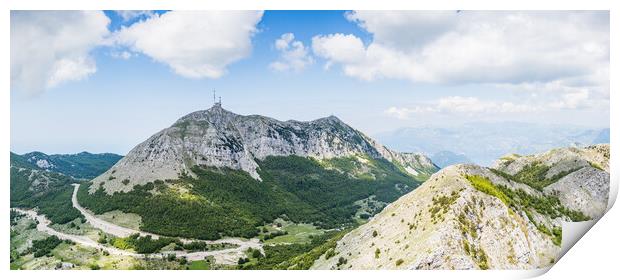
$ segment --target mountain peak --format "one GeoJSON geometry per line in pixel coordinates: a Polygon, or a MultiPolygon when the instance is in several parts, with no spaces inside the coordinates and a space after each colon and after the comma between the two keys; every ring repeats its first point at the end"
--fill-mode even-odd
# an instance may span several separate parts
{"type": "Polygon", "coordinates": [[[223,108],[219,102],[214,104],[210,109],[204,110],[196,111],[184,116],[177,120],[173,126],[179,125],[188,121],[195,121],[197,122],[204,121],[212,123],[218,123],[228,121],[238,115],[223,108]]]}
{"type": "Polygon", "coordinates": [[[335,115],[331,115],[326,117],[324,117],[316,120],[318,121],[323,120],[323,121],[327,121],[337,123],[344,123],[343,121],[336,116],[335,115]]]}
{"type": "Polygon", "coordinates": [[[357,155],[366,155],[372,158],[383,158],[389,161],[396,161],[416,177],[419,171],[423,173],[432,173],[437,168],[430,162],[422,158],[403,156],[389,150],[362,133],[352,128],[333,115],[312,121],[282,121],[258,115],[239,115],[223,109],[220,102],[210,108],[191,113],[177,120],[172,126],[161,131],[134,148],[108,172],[104,173],[93,181],[95,187],[103,186],[108,193],[130,190],[134,184],[143,184],[157,180],[176,179],[182,174],[192,174],[192,166],[206,166],[220,168],[227,168],[245,171],[253,178],[260,180],[258,163],[270,156],[291,156],[312,157],[320,160],[338,157],[347,157],[357,155]],[[126,180],[130,180],[130,184],[122,184],[126,180]]]}
{"type": "Polygon", "coordinates": [[[211,111],[216,112],[225,111],[227,110],[223,109],[221,102],[215,102],[212,106],[211,108],[207,109],[207,111],[211,111]]]}

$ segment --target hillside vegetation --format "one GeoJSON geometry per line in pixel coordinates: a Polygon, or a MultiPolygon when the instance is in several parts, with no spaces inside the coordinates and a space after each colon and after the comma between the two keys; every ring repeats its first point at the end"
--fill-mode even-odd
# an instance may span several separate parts
{"type": "Polygon", "coordinates": [[[79,211],[72,206],[71,199],[73,188],[70,184],[77,182],[73,179],[61,174],[40,170],[11,167],[10,172],[10,207],[33,208],[38,208],[40,213],[45,215],[48,219],[54,223],[66,223],[82,216],[79,211]]]}
{"type": "MultiPolygon", "coordinates": [[[[259,233],[257,227],[281,217],[296,223],[310,223],[322,228],[337,228],[356,223],[354,216],[358,207],[354,202],[374,195],[378,201],[391,202],[418,186],[419,182],[402,172],[398,168],[386,161],[370,160],[366,166],[369,170],[368,174],[375,174],[373,178],[355,176],[336,168],[324,168],[325,164],[311,158],[289,156],[285,157],[268,157],[260,163],[259,174],[263,180],[259,181],[251,177],[247,172],[222,168],[195,167],[191,170],[197,177],[183,176],[178,180],[165,182],[161,181],[133,187],[130,192],[118,192],[112,195],[107,195],[101,187],[90,195],[87,187],[81,187],[78,196],[80,204],[98,214],[114,210],[137,214],[142,217],[142,230],[169,236],[178,236],[208,239],[217,239],[223,236],[253,237],[259,233]]],[[[340,168],[355,164],[339,162],[340,168]]]]}

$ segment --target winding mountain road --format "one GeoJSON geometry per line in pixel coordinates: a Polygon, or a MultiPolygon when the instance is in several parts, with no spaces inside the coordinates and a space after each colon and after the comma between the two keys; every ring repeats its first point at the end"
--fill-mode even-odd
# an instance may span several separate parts
{"type": "MultiPolygon", "coordinates": [[[[161,235],[133,229],[120,226],[101,219],[88,210],[82,207],[77,200],[77,195],[80,184],[71,184],[75,187],[72,196],[72,201],[73,207],[80,211],[84,216],[88,222],[90,224],[94,227],[114,236],[125,237],[135,234],[139,234],[141,236],[145,236],[149,235],[154,239],[158,239],[161,235]]],[[[259,248],[262,252],[262,245],[258,239],[251,239],[247,240],[236,238],[226,238],[215,240],[203,240],[197,239],[179,238],[182,242],[187,243],[195,241],[200,241],[209,244],[220,244],[225,243],[237,245],[246,249],[251,247],[254,248],[259,248]]]]}
{"type": "Polygon", "coordinates": [[[74,188],[72,196],[72,203],[73,207],[80,211],[82,215],[86,218],[87,222],[96,228],[101,230],[106,233],[119,237],[127,237],[133,234],[139,233],[141,236],[150,235],[155,239],[159,238],[159,236],[155,234],[147,234],[147,233],[132,229],[123,227],[106,221],[101,219],[97,217],[92,213],[80,205],[77,199],[77,195],[79,188],[80,184],[72,184],[74,188]]]}
{"type": "MultiPolygon", "coordinates": [[[[16,208],[11,209],[23,214],[34,220],[38,221],[37,230],[53,235],[63,240],[69,240],[81,245],[107,251],[112,255],[130,256],[138,258],[163,258],[170,254],[174,254],[178,257],[186,257],[188,261],[202,260],[206,257],[213,256],[216,263],[225,264],[236,264],[240,257],[245,257],[245,252],[250,248],[255,248],[263,252],[262,244],[256,238],[247,240],[236,238],[225,238],[217,240],[205,240],[181,238],[179,239],[185,243],[196,241],[200,241],[210,244],[220,244],[227,243],[237,245],[238,247],[214,251],[187,252],[183,251],[168,251],[150,254],[140,254],[101,244],[83,235],[76,235],[60,232],[50,227],[51,221],[43,215],[37,213],[36,211],[16,208]]],[[[155,234],[123,227],[100,219],[91,212],[81,206],[77,200],[77,193],[79,189],[79,184],[73,184],[74,188],[72,199],[73,206],[80,211],[90,225],[106,233],[119,237],[126,237],[136,233],[142,236],[149,235],[156,239],[162,236],[155,234]]]]}
{"type": "Polygon", "coordinates": [[[83,235],[76,235],[60,232],[50,227],[51,221],[43,215],[39,214],[33,210],[28,210],[17,208],[10,208],[20,213],[26,215],[27,217],[34,220],[38,222],[37,227],[36,225],[37,230],[57,237],[63,240],[69,240],[84,246],[91,247],[102,250],[106,250],[112,254],[118,255],[131,256],[139,257],[141,255],[139,254],[123,250],[113,247],[106,246],[95,241],[83,235]]]}

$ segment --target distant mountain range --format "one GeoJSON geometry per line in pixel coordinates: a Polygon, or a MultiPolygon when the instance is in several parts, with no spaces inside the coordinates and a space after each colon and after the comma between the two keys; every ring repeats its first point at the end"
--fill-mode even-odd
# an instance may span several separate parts
{"type": "Polygon", "coordinates": [[[463,154],[459,154],[449,151],[440,151],[430,155],[431,160],[438,166],[442,168],[445,167],[456,164],[465,163],[470,163],[472,162],[468,157],[463,154]]]}
{"type": "Polygon", "coordinates": [[[610,129],[608,128],[606,129],[601,130],[597,137],[593,140],[593,144],[610,143],[610,129]]]}
{"type": "Polygon", "coordinates": [[[59,173],[78,179],[92,179],[107,170],[122,158],[120,155],[109,153],[94,154],[86,152],[74,154],[54,154],[50,155],[40,152],[32,152],[21,155],[16,154],[11,152],[11,165],[17,167],[42,170],[59,173]]]}
{"type": "Polygon", "coordinates": [[[469,123],[455,127],[421,127],[403,128],[390,132],[375,135],[376,139],[391,149],[406,152],[418,152],[430,155],[434,162],[440,166],[444,166],[456,163],[465,163],[468,159],[478,164],[489,166],[498,158],[509,153],[528,154],[542,152],[556,147],[577,146],[583,146],[602,143],[609,143],[609,129],[590,129],[577,126],[540,124],[512,122],[501,122],[497,123],[469,123]]]}

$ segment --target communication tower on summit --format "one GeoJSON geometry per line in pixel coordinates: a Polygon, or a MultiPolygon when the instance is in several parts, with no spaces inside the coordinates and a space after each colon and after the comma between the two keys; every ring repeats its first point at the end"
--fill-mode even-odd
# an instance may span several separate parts
{"type": "Polygon", "coordinates": [[[221,95],[218,100],[217,98],[216,100],[216,92],[214,88],[213,90],[213,98],[214,106],[221,107],[221,95]]]}

